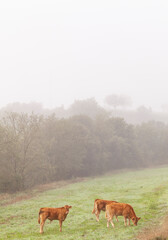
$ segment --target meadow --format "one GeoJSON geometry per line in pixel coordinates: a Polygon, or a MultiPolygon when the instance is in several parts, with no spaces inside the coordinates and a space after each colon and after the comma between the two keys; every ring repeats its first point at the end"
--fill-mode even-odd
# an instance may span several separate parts
{"type": "Polygon", "coordinates": [[[88,178],[83,181],[67,185],[60,188],[45,191],[41,193],[35,194],[32,198],[23,200],[12,204],[5,204],[6,200],[1,198],[0,203],[0,240],[9,239],[42,240],[44,239],[75,240],[108,240],[129,240],[138,239],[138,235],[146,228],[150,229],[157,225],[162,223],[163,217],[168,214],[168,167],[161,167],[159,168],[147,169],[127,171],[123,171],[93,178],[88,178]],[[108,229],[106,225],[105,213],[101,211],[100,218],[100,222],[96,222],[95,215],[92,214],[93,205],[96,198],[114,200],[131,204],[133,207],[137,216],[141,218],[137,226],[133,226],[133,224],[129,227],[125,227],[123,217],[119,217],[119,223],[114,219],[115,228],[110,227],[108,229]],[[63,223],[62,232],[59,232],[59,221],[54,221],[51,223],[47,220],[44,226],[44,234],[39,234],[38,213],[40,207],[61,207],[67,204],[72,205],[69,214],[63,223]]]}

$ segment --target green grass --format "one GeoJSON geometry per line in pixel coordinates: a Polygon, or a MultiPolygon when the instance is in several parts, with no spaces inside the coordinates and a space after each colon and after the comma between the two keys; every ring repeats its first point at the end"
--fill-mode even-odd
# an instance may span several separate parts
{"type": "Polygon", "coordinates": [[[42,239],[77,240],[130,240],[137,239],[136,237],[140,231],[142,231],[144,227],[149,227],[158,224],[159,219],[167,213],[168,207],[168,167],[165,168],[149,169],[137,171],[123,172],[116,174],[109,175],[87,180],[87,181],[71,184],[62,188],[46,191],[31,199],[0,207],[0,240],[11,239],[44,240],[42,239]],[[137,226],[125,227],[124,224],[123,217],[119,217],[119,223],[114,218],[115,230],[111,226],[107,230],[105,216],[104,212],[101,213],[99,224],[95,219],[95,215],[92,214],[93,204],[96,198],[116,200],[116,201],[128,203],[132,205],[137,216],[141,218],[137,226]],[[59,232],[59,225],[58,221],[54,221],[50,224],[48,220],[46,222],[44,226],[44,235],[39,234],[38,213],[40,207],[60,207],[66,205],[64,204],[73,205],[64,223],[63,221],[62,233],[59,232]]]}

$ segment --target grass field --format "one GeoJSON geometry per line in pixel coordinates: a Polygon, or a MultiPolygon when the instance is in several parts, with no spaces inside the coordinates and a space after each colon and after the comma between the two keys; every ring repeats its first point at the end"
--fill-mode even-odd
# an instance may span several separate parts
{"type": "Polygon", "coordinates": [[[138,235],[146,227],[150,229],[157,224],[161,224],[162,217],[166,215],[168,210],[168,167],[163,168],[147,169],[144,170],[123,172],[90,179],[80,182],[68,185],[61,188],[49,190],[41,193],[35,196],[30,199],[7,205],[3,205],[6,200],[0,200],[0,239],[26,239],[32,240],[39,239],[80,240],[121,240],[138,239],[138,235]],[[105,215],[103,211],[100,215],[100,222],[96,222],[95,217],[91,212],[92,212],[94,200],[97,198],[114,200],[131,204],[133,207],[137,216],[141,218],[137,227],[133,226],[131,222],[131,227],[125,227],[124,224],[123,217],[119,217],[119,223],[114,218],[115,230],[110,226],[107,230],[105,215]],[[44,226],[44,234],[39,234],[38,213],[40,207],[60,207],[66,204],[73,206],[63,224],[62,233],[59,232],[59,225],[58,221],[54,221],[50,224],[48,220],[44,226]]]}

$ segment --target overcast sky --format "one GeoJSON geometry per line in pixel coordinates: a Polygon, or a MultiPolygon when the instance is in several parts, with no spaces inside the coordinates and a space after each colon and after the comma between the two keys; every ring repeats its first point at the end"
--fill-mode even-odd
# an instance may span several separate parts
{"type": "Polygon", "coordinates": [[[157,0],[37,0],[0,0],[0,81],[0,108],[11,102],[23,102],[27,103],[32,101],[41,102],[46,107],[52,108],[62,105],[66,107],[73,103],[74,99],[85,99],[93,97],[101,104],[106,96],[112,94],[123,94],[128,95],[132,98],[135,107],[143,105],[157,109],[164,103],[168,103],[168,1],[157,0]]]}

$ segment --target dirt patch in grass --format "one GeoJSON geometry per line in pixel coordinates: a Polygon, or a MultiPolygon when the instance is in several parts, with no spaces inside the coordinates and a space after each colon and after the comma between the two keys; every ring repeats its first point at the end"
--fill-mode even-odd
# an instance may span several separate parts
{"type": "MultiPolygon", "coordinates": [[[[162,224],[158,226],[153,227],[144,229],[143,232],[142,232],[137,236],[137,240],[168,240],[168,214],[164,219],[162,224]]],[[[158,225],[160,221],[158,218],[158,225]]]]}
{"type": "Polygon", "coordinates": [[[6,221],[0,222],[0,224],[5,224],[11,220],[15,218],[15,219],[19,217],[17,216],[11,216],[7,218],[4,220],[6,221]]]}
{"type": "Polygon", "coordinates": [[[88,179],[86,178],[77,178],[75,179],[63,181],[60,181],[47,184],[41,185],[35,187],[30,190],[24,191],[25,192],[21,192],[14,194],[10,194],[4,193],[6,194],[0,194],[0,206],[6,206],[12,204],[16,204],[14,203],[30,199],[36,196],[40,193],[48,190],[60,188],[73,183],[85,181],[88,179]]]}

